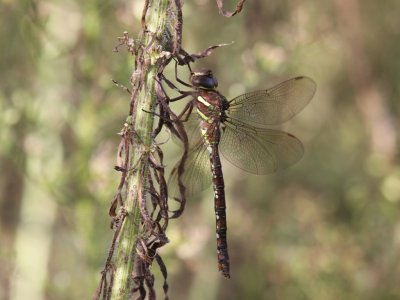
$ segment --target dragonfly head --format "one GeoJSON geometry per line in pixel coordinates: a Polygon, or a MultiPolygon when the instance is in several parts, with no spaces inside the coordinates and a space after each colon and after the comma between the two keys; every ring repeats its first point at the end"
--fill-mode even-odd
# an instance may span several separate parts
{"type": "Polygon", "coordinates": [[[197,88],[204,89],[214,89],[218,86],[218,82],[216,78],[214,76],[211,70],[201,70],[203,71],[193,72],[190,77],[190,81],[193,86],[197,88]]]}

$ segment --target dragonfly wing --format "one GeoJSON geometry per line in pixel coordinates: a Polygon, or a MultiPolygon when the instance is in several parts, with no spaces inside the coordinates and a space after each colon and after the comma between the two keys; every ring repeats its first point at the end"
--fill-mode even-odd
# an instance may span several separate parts
{"type": "MultiPolygon", "coordinates": [[[[200,121],[199,116],[197,113],[193,113],[191,114],[190,114],[187,120],[181,122],[184,127],[185,130],[188,137],[189,147],[189,148],[193,148],[196,145],[201,142],[202,138],[200,128],[200,121]]],[[[182,141],[178,138],[176,136],[172,136],[173,141],[178,145],[182,145],[182,141]]]]}
{"type": "Polygon", "coordinates": [[[178,170],[180,162],[177,163],[172,172],[168,183],[170,196],[176,198],[181,198],[179,191],[179,180],[185,188],[185,196],[188,197],[194,196],[204,190],[211,185],[212,181],[211,166],[210,168],[209,154],[205,146],[202,141],[189,151],[188,156],[184,164],[184,170],[182,174],[179,174],[178,170]]]}
{"type": "Polygon", "coordinates": [[[316,91],[316,83],[310,78],[302,76],[290,79],[279,84],[269,89],[247,93],[237,97],[229,101],[230,107],[227,114],[232,118],[251,124],[268,125],[280,124],[290,119],[299,112],[309,103],[316,91]]]}
{"type": "Polygon", "coordinates": [[[288,133],[281,131],[269,129],[262,129],[238,123],[232,123],[228,121],[224,123],[226,126],[220,142],[220,151],[226,159],[236,166],[248,172],[255,174],[266,174],[278,171],[288,167],[300,160],[304,153],[304,149],[302,143],[294,136],[288,133]]]}

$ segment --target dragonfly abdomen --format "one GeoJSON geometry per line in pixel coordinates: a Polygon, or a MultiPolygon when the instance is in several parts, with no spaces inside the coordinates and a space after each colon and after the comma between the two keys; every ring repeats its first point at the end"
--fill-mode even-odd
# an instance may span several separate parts
{"type": "Polygon", "coordinates": [[[217,253],[219,271],[226,277],[229,278],[230,277],[229,270],[230,267],[229,262],[229,258],[227,240],[226,235],[227,237],[226,206],[225,199],[224,186],[224,182],[221,163],[219,155],[218,148],[217,144],[213,144],[208,147],[209,151],[213,185],[216,222],[217,253]]]}

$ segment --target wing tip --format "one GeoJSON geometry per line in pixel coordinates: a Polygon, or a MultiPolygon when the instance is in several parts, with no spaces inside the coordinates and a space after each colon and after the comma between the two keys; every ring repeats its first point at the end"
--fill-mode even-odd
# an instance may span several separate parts
{"type": "Polygon", "coordinates": [[[316,83],[313,79],[307,76],[302,75],[292,78],[295,80],[306,80],[313,84],[316,87],[317,84],[316,83]]]}

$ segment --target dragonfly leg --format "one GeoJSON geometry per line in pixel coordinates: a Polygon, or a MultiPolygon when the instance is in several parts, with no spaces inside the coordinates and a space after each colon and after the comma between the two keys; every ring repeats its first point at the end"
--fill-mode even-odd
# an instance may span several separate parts
{"type": "MultiPolygon", "coordinates": [[[[176,81],[185,86],[190,88],[194,88],[193,87],[192,85],[185,82],[178,77],[178,69],[177,71],[178,62],[179,61],[175,60],[175,77],[176,81]]],[[[189,63],[187,65],[191,73],[191,69],[189,63]]]]}
{"type": "Polygon", "coordinates": [[[155,112],[150,111],[143,109],[141,109],[143,112],[148,113],[154,116],[156,116],[160,118],[163,118],[163,116],[155,112]]]}
{"type": "Polygon", "coordinates": [[[156,80],[159,84],[164,94],[167,98],[169,102],[174,102],[185,98],[192,95],[192,92],[190,91],[182,91],[180,90],[170,81],[162,74],[160,74],[161,79],[167,83],[168,87],[169,87],[174,90],[181,94],[181,95],[174,98],[169,98],[160,80],[156,78],[156,80]]]}
{"type": "MultiPolygon", "coordinates": [[[[165,116],[161,114],[154,112],[143,109],[142,110],[143,112],[148,113],[154,116],[156,116],[163,120],[165,122],[176,122],[176,120],[172,120],[165,116]]],[[[183,122],[184,122],[188,120],[183,120],[183,122]]]]}
{"type": "Polygon", "coordinates": [[[178,114],[178,119],[184,122],[188,121],[188,120],[193,109],[193,104],[192,102],[188,102],[185,107],[179,115],[178,114]],[[183,119],[184,114],[185,116],[183,119]]]}
{"type": "Polygon", "coordinates": [[[171,98],[169,98],[169,102],[174,102],[185,98],[191,96],[191,94],[185,94],[177,97],[171,98]]]}
{"type": "Polygon", "coordinates": [[[186,136],[184,129],[178,117],[174,112],[172,112],[168,104],[172,100],[177,100],[185,98],[190,95],[182,95],[177,99],[170,99],[165,90],[163,86],[161,81],[157,78],[156,79],[157,84],[156,88],[158,96],[158,102],[160,106],[160,115],[164,117],[160,117],[158,126],[153,133],[153,137],[157,136],[161,129],[164,124],[171,130],[171,133],[177,136],[182,140],[182,136],[186,136]],[[173,122],[176,125],[172,125],[173,122]]]}
{"type": "Polygon", "coordinates": [[[193,108],[193,106],[192,102],[188,102],[182,112],[177,116],[175,116],[176,119],[170,121],[170,122],[174,122],[175,126],[174,128],[173,126],[169,128],[175,136],[177,136],[183,143],[187,142],[187,139],[186,132],[182,123],[188,121],[189,118],[193,108]],[[184,118],[183,116],[186,112],[186,116],[184,118]]]}

